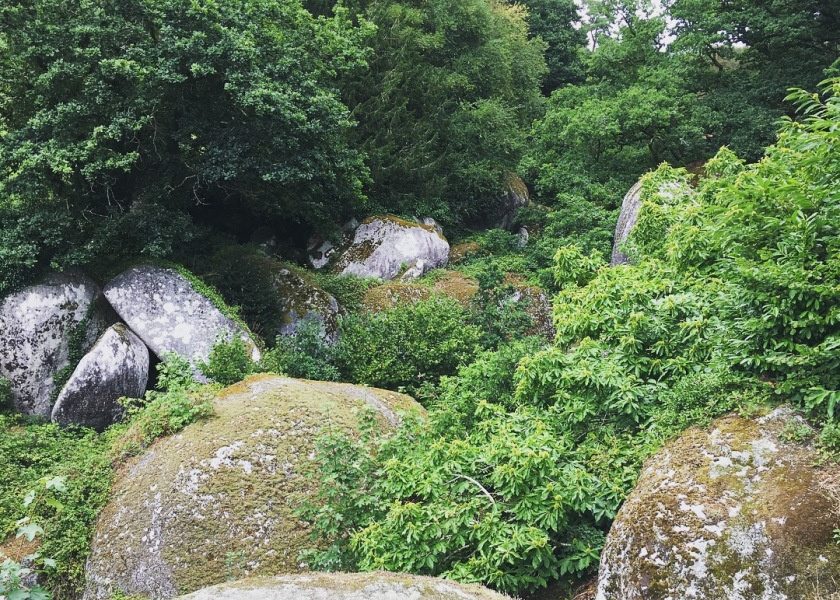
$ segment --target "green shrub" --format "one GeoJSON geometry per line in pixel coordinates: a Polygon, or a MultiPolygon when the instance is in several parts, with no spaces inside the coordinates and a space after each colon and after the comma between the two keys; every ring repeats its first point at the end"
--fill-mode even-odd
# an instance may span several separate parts
{"type": "Polygon", "coordinates": [[[266,352],[260,364],[261,370],[299,378],[327,381],[335,381],[340,379],[340,374],[335,364],[334,348],[324,339],[322,328],[319,323],[310,321],[302,323],[295,333],[288,336],[278,336],[274,348],[266,352]]]}
{"type": "Polygon", "coordinates": [[[256,365],[251,358],[251,350],[243,339],[236,337],[229,340],[220,339],[212,349],[208,361],[199,364],[199,368],[204,375],[213,381],[224,386],[228,386],[241,381],[255,370],[256,365]]]}
{"type": "Polygon", "coordinates": [[[453,374],[459,366],[469,361],[478,352],[481,333],[478,327],[469,324],[467,311],[457,302],[448,298],[432,297],[431,299],[397,307],[380,313],[351,315],[343,319],[340,324],[339,340],[335,352],[336,363],[344,377],[351,381],[391,389],[414,389],[428,381],[435,382],[440,376],[453,374]]]}
{"type": "Polygon", "coordinates": [[[336,298],[340,306],[351,312],[356,312],[362,309],[365,292],[371,288],[381,284],[380,280],[376,278],[348,277],[322,271],[318,271],[311,274],[317,285],[336,298]]]}
{"type": "Polygon", "coordinates": [[[109,453],[116,463],[145,450],[155,440],[163,436],[174,434],[193,422],[210,417],[213,413],[212,400],[219,388],[217,385],[201,385],[194,379],[192,366],[187,360],[174,353],[169,353],[157,367],[158,373],[157,390],[148,390],[143,399],[123,398],[122,402],[126,410],[126,418],[124,423],[111,428],[106,434],[110,441],[109,453]]]}
{"type": "Polygon", "coordinates": [[[111,462],[108,457],[108,444],[104,437],[91,430],[83,429],[62,429],[53,424],[27,423],[21,416],[0,415],[0,541],[15,535],[20,519],[26,519],[43,530],[39,550],[40,554],[55,561],[54,566],[45,568],[45,586],[59,599],[78,597],[84,583],[84,565],[88,554],[91,534],[98,512],[107,500],[112,474],[111,462]],[[46,476],[63,478],[66,489],[56,501],[51,493],[40,493],[24,507],[24,500],[31,490],[42,487],[39,483],[46,476]]]}
{"type": "Polygon", "coordinates": [[[463,581],[478,581],[508,592],[524,593],[558,579],[569,583],[594,571],[609,523],[636,481],[644,459],[689,426],[708,424],[711,419],[734,410],[751,413],[784,400],[828,421],[819,440],[830,456],[840,446],[837,421],[840,398],[840,345],[838,338],[840,283],[840,197],[835,193],[840,170],[840,79],[825,83],[824,95],[795,94],[805,118],[783,126],[778,143],[759,164],[746,166],[724,150],[696,193],[675,185],[669,194],[659,194],[660,184],[685,175],[665,167],[647,177],[639,223],[631,235],[635,264],[599,269],[600,259],[569,248],[557,253],[553,272],[561,289],[554,301],[556,340],[549,348],[504,347],[443,380],[425,422],[408,423],[395,437],[351,452],[367,452],[370,459],[354,459],[369,473],[381,474],[363,500],[340,505],[327,497],[323,514],[336,507],[325,533],[342,568],[382,569],[448,576],[463,581]]]}

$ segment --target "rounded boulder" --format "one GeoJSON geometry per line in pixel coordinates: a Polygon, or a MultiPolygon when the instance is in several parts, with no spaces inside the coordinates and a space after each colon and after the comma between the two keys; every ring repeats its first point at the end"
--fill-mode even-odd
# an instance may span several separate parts
{"type": "Polygon", "coordinates": [[[409,269],[416,278],[429,270],[445,266],[448,262],[450,247],[446,239],[432,226],[408,221],[392,216],[368,218],[355,230],[352,241],[337,260],[336,269],[342,274],[393,280],[409,269]]]}
{"type": "Polygon", "coordinates": [[[316,443],[325,432],[356,433],[366,412],[371,411],[384,431],[397,425],[404,413],[422,414],[422,408],[408,395],[338,383],[305,381],[260,374],[221,391],[214,401],[214,417],[191,425],[178,434],[155,442],[148,451],[125,466],[112,488],[111,500],[99,517],[86,570],[85,600],[105,600],[118,593],[152,599],[169,598],[234,578],[303,571],[299,558],[300,550],[312,546],[309,525],[298,518],[297,509],[314,500],[318,485],[316,443]]]}
{"type": "Polygon", "coordinates": [[[840,468],[835,464],[818,465],[816,450],[809,443],[815,434],[801,418],[787,409],[779,409],[757,420],[732,415],[715,421],[709,430],[691,429],[669,444],[647,462],[636,486],[619,512],[607,538],[600,565],[597,600],[665,600],[669,599],[728,600],[817,600],[836,596],[840,590],[840,548],[833,536],[840,523],[840,468]]]}
{"type": "Polygon", "coordinates": [[[257,578],[223,584],[183,596],[178,600],[504,600],[508,598],[477,585],[463,585],[441,579],[383,572],[357,574],[337,573],[316,573],[304,575],[257,578]]]}
{"type": "Polygon", "coordinates": [[[110,281],[104,288],[104,293],[111,305],[130,328],[161,359],[165,354],[173,352],[187,359],[195,365],[207,361],[214,346],[221,340],[229,340],[235,337],[243,339],[249,347],[254,361],[259,360],[260,352],[246,329],[221,311],[208,296],[183,274],[172,268],[149,265],[138,265],[127,270],[110,281]]]}

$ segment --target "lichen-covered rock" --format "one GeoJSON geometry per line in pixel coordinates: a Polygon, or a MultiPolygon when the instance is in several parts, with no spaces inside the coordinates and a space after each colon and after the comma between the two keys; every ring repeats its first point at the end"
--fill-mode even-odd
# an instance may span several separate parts
{"type": "Polygon", "coordinates": [[[332,341],[336,339],[338,331],[338,320],[342,311],[336,299],[324,290],[306,278],[284,267],[274,270],[275,274],[273,284],[278,294],[282,308],[282,322],[278,335],[293,335],[303,323],[314,322],[318,324],[327,340],[332,341]]]}
{"type": "Polygon", "coordinates": [[[62,389],[52,411],[51,420],[63,426],[75,424],[93,428],[102,431],[123,416],[123,408],[117,400],[122,397],[142,397],[148,381],[149,367],[149,354],[146,345],[122,324],[114,324],[102,335],[88,354],[83,357],[62,389]]]}
{"type": "Polygon", "coordinates": [[[116,591],[145,598],[169,598],[236,577],[300,572],[299,551],[312,545],[309,526],[296,515],[296,509],[313,500],[317,484],[315,444],[326,431],[357,432],[361,416],[370,409],[385,430],[396,425],[404,412],[423,413],[419,405],[410,397],[392,392],[337,383],[303,381],[261,374],[222,391],[214,401],[214,417],[189,426],[179,434],[157,441],[147,452],[126,465],[112,489],[111,500],[99,517],[86,570],[85,600],[109,599],[116,591]]]}
{"type": "MultiPolygon", "coordinates": [[[[644,202],[642,197],[645,179],[641,178],[627,193],[623,199],[618,221],[616,226],[611,261],[612,266],[624,264],[628,264],[630,260],[623,250],[623,246],[629,237],[638,220],[641,209],[644,202]]],[[[693,192],[690,187],[682,181],[664,181],[659,185],[658,194],[664,201],[672,201],[675,197],[693,192]]]]}
{"type": "Polygon", "coordinates": [[[140,265],[131,268],[116,277],[105,286],[104,293],[110,303],[119,315],[128,325],[159,358],[172,351],[187,359],[195,365],[208,360],[211,350],[220,339],[228,340],[239,337],[249,345],[253,360],[260,360],[259,350],[249,334],[243,327],[227,316],[207,297],[195,289],[190,281],[174,269],[151,265],[140,265]]]}
{"type": "Polygon", "coordinates": [[[70,361],[72,352],[83,352],[90,348],[102,331],[107,327],[105,314],[100,305],[101,292],[96,284],[86,276],[74,273],[50,274],[39,284],[30,286],[8,296],[0,302],[0,376],[10,381],[12,397],[16,410],[31,415],[49,417],[56,392],[56,375],[64,369],[71,368],[70,361]]]}
{"type": "Polygon", "coordinates": [[[505,600],[507,597],[476,585],[464,585],[440,579],[393,573],[375,572],[358,574],[338,573],[317,573],[302,575],[256,578],[227,583],[182,596],[179,600],[505,600]]]}
{"type": "Polygon", "coordinates": [[[833,538],[839,523],[837,494],[840,470],[836,464],[817,466],[815,450],[806,443],[791,441],[813,434],[801,418],[786,409],[780,409],[755,421],[732,415],[715,421],[709,430],[690,429],[647,462],[636,487],[619,512],[609,534],[601,561],[597,600],[814,600],[833,597],[840,592],[840,547],[833,538]]]}
{"type": "Polygon", "coordinates": [[[398,276],[405,270],[414,267],[419,267],[419,276],[426,271],[447,265],[449,253],[449,245],[445,238],[431,226],[407,221],[391,216],[367,218],[355,231],[352,242],[343,252],[336,262],[336,269],[342,274],[391,280],[398,276]]]}

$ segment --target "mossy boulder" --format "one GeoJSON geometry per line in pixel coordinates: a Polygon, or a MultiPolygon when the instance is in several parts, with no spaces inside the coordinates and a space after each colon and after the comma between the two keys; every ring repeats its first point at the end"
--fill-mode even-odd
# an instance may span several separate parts
{"type": "Polygon", "coordinates": [[[363,299],[363,308],[371,312],[380,312],[401,305],[411,304],[428,299],[433,295],[440,295],[454,299],[464,306],[468,306],[480,289],[475,279],[456,271],[435,271],[433,280],[409,283],[401,282],[387,282],[366,290],[363,299]]]}
{"type": "Polygon", "coordinates": [[[358,574],[336,573],[316,573],[304,575],[255,578],[220,585],[183,596],[178,600],[505,600],[506,597],[476,585],[464,585],[440,579],[402,574],[376,572],[358,574]]]}
{"type": "Polygon", "coordinates": [[[202,289],[201,282],[184,271],[150,264],[131,267],[110,281],[104,288],[104,293],[111,305],[134,333],[161,359],[170,351],[187,359],[194,365],[207,361],[214,346],[221,340],[229,340],[237,337],[246,342],[254,360],[259,360],[260,352],[246,327],[227,314],[227,308],[210,289],[202,289]]]}
{"type": "Polygon", "coordinates": [[[419,413],[423,410],[410,396],[346,384],[297,380],[269,375],[254,376],[219,393],[214,402],[215,416],[189,426],[177,435],[157,441],[148,451],[125,466],[115,481],[110,502],[99,517],[87,566],[86,600],[105,600],[118,592],[143,598],[169,598],[234,578],[300,572],[299,551],[312,545],[309,525],[297,517],[297,509],[314,499],[317,483],[315,447],[319,436],[329,431],[356,432],[365,413],[370,410],[384,430],[396,425],[404,413],[419,413]]]}
{"type": "Polygon", "coordinates": [[[55,273],[47,276],[40,283],[25,288],[0,300],[0,377],[8,379],[15,408],[21,413],[49,418],[61,381],[63,372],[69,373],[83,354],[87,351],[106,328],[109,317],[99,288],[90,278],[78,273],[55,273]]]}
{"type": "Polygon", "coordinates": [[[669,444],[646,463],[637,486],[619,512],[606,541],[599,572],[598,600],[660,600],[673,599],[732,600],[816,600],[840,594],[840,548],[833,536],[840,523],[838,509],[840,466],[833,464],[818,466],[816,453],[806,440],[814,434],[801,418],[788,409],[779,409],[760,419],[750,419],[730,415],[714,422],[709,430],[691,429],[669,444]]]}
{"type": "Polygon", "coordinates": [[[302,274],[285,267],[281,266],[274,271],[273,284],[278,294],[281,307],[281,324],[277,334],[282,335],[292,335],[305,323],[312,322],[316,323],[327,340],[333,341],[337,338],[339,317],[343,312],[335,298],[302,274]]]}
{"type": "Polygon", "coordinates": [[[355,231],[351,242],[340,255],[335,264],[336,271],[344,275],[353,275],[363,277],[374,277],[386,280],[392,280],[409,270],[417,276],[433,269],[445,266],[448,262],[450,246],[445,237],[436,230],[434,226],[405,220],[391,215],[367,218],[355,231]]]}

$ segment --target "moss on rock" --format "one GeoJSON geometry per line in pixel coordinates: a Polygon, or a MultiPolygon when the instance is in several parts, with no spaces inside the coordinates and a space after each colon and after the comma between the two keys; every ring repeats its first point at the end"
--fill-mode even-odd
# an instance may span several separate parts
{"type": "Polygon", "coordinates": [[[411,304],[428,299],[435,294],[454,299],[464,306],[468,306],[479,290],[478,283],[472,278],[456,271],[441,270],[433,272],[428,279],[412,283],[396,282],[388,282],[371,288],[364,293],[363,308],[372,312],[378,312],[390,309],[400,305],[411,304]]]}
{"type": "Polygon", "coordinates": [[[802,425],[800,417],[783,408],[756,420],[730,416],[715,421],[709,431],[692,428],[647,462],[638,485],[619,512],[602,555],[598,600],[664,600],[670,598],[695,598],[707,600],[816,600],[840,593],[840,546],[833,539],[833,533],[840,523],[835,491],[840,475],[838,465],[815,466],[815,449],[805,444],[786,441],[782,433],[793,420],[802,425]]]}
{"type": "Polygon", "coordinates": [[[327,600],[449,600],[503,600],[507,597],[475,585],[464,585],[436,578],[381,572],[355,574],[341,573],[314,573],[305,575],[255,578],[220,585],[183,596],[180,600],[327,600]]]}
{"type": "Polygon", "coordinates": [[[314,499],[317,483],[313,475],[317,437],[330,430],[356,432],[362,411],[374,409],[384,429],[396,425],[402,413],[423,410],[410,397],[392,392],[335,383],[304,381],[260,374],[220,392],[214,401],[214,418],[187,427],[179,434],[159,441],[123,468],[112,491],[112,498],[99,518],[87,567],[86,600],[106,599],[116,592],[151,598],[168,598],[236,577],[298,572],[303,569],[297,558],[301,549],[311,544],[309,526],[296,516],[297,508],[314,499]]]}

